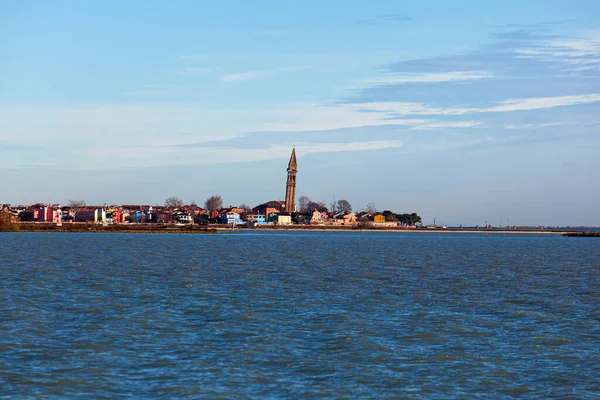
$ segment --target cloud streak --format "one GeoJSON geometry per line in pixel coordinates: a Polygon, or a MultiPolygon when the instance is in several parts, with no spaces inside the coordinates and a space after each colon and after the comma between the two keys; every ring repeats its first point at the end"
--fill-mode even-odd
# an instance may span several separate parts
{"type": "Polygon", "coordinates": [[[563,125],[565,124],[562,122],[553,122],[551,123],[540,123],[536,124],[532,123],[524,124],[506,124],[505,123],[504,128],[510,130],[517,130],[536,129],[548,127],[551,127],[563,125]]]}
{"type": "Polygon", "coordinates": [[[385,113],[390,116],[427,115],[462,115],[476,113],[499,113],[535,110],[578,105],[591,103],[600,101],[600,94],[592,94],[533,98],[511,99],[499,102],[495,105],[490,107],[477,108],[457,107],[436,107],[421,103],[399,102],[374,102],[347,104],[343,106],[356,111],[385,113]]]}
{"type": "MultiPolygon", "coordinates": [[[[88,164],[83,168],[92,169],[102,169],[109,165],[118,165],[122,167],[156,167],[196,165],[242,163],[288,158],[292,143],[283,145],[268,146],[254,149],[209,147],[182,149],[171,146],[157,146],[140,148],[133,152],[111,147],[101,147],[81,152],[81,155],[88,159],[88,164]]],[[[297,143],[295,146],[300,157],[312,154],[321,153],[352,152],[359,151],[370,151],[397,148],[403,144],[398,140],[381,141],[366,141],[335,143],[297,143]]]]}
{"type": "Polygon", "coordinates": [[[220,80],[225,82],[242,81],[252,79],[263,76],[269,75],[276,74],[280,72],[294,72],[306,70],[311,68],[304,66],[295,66],[283,66],[272,70],[254,71],[250,71],[238,73],[224,74],[220,76],[220,80]]]}
{"type": "Polygon", "coordinates": [[[449,129],[472,128],[477,127],[481,125],[481,121],[448,121],[444,122],[435,122],[420,124],[409,129],[414,130],[433,130],[451,128],[449,129]]]}
{"type": "Polygon", "coordinates": [[[220,80],[226,82],[242,81],[247,80],[266,75],[269,72],[263,71],[246,71],[248,72],[234,73],[221,75],[220,80]]]}
{"type": "Polygon", "coordinates": [[[493,73],[485,71],[454,71],[450,72],[426,73],[404,73],[388,74],[365,81],[365,83],[370,84],[392,85],[395,84],[420,83],[440,83],[445,82],[468,81],[486,79],[490,79],[495,76],[493,73]]]}

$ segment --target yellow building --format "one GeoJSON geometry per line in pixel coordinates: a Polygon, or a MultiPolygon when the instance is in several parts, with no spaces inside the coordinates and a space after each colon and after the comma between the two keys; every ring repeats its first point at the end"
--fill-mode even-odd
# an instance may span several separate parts
{"type": "Polygon", "coordinates": [[[386,223],[385,216],[381,214],[378,214],[373,217],[373,222],[376,223],[386,223]]]}
{"type": "Polygon", "coordinates": [[[284,214],[278,214],[276,217],[276,221],[277,225],[290,225],[292,224],[291,215],[290,215],[286,213],[284,214]]]}

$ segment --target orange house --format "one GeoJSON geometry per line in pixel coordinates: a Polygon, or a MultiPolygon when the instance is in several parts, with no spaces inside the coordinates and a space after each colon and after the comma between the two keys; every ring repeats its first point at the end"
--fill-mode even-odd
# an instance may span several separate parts
{"type": "Polygon", "coordinates": [[[373,222],[376,223],[386,223],[385,216],[381,214],[378,214],[373,217],[373,222]]]}

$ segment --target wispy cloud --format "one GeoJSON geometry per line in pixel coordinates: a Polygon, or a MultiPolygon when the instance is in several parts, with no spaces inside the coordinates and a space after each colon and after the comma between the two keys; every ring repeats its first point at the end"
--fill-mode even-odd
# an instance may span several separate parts
{"type": "Polygon", "coordinates": [[[577,105],[586,104],[600,101],[600,94],[587,94],[585,95],[578,95],[515,99],[511,99],[499,102],[495,105],[490,107],[475,108],[461,107],[437,107],[422,103],[398,102],[373,102],[363,103],[347,104],[344,106],[356,111],[375,112],[385,113],[389,115],[461,115],[473,113],[496,113],[534,110],[577,105]]]}
{"type": "Polygon", "coordinates": [[[549,97],[514,99],[503,101],[492,107],[471,110],[474,112],[508,112],[534,110],[567,106],[571,106],[596,102],[600,101],[600,94],[589,94],[585,95],[577,95],[565,96],[549,97]]]}
{"type": "Polygon", "coordinates": [[[410,126],[429,121],[422,119],[402,119],[388,120],[386,115],[375,113],[370,113],[358,112],[350,106],[324,106],[319,104],[309,103],[292,105],[285,108],[271,111],[272,115],[276,116],[275,121],[261,124],[257,130],[264,131],[297,132],[320,131],[325,131],[346,128],[389,125],[399,125],[410,126]]]}
{"type": "Polygon", "coordinates": [[[470,128],[477,127],[481,125],[481,121],[446,121],[444,122],[435,122],[420,124],[411,127],[411,130],[431,130],[451,128],[459,129],[460,128],[470,128]]]}
{"type": "MultiPolygon", "coordinates": [[[[300,143],[294,146],[300,151],[298,152],[305,155],[313,153],[333,152],[362,151],[377,150],[400,147],[403,144],[398,140],[392,140],[388,141],[368,141],[360,142],[338,143],[300,143]]],[[[286,156],[289,151],[289,145],[279,147],[286,156]]]]}
{"type": "Polygon", "coordinates": [[[594,69],[600,69],[600,31],[596,30],[586,31],[583,37],[570,39],[557,37],[552,40],[538,43],[534,46],[523,47],[515,49],[518,58],[523,58],[534,59],[546,62],[557,62],[564,63],[568,69],[576,71],[584,71],[594,69]]]}
{"type": "Polygon", "coordinates": [[[535,123],[521,124],[506,124],[505,123],[504,128],[510,130],[517,130],[536,129],[548,127],[551,127],[563,125],[565,124],[562,122],[553,122],[551,123],[541,123],[533,124],[535,123]]]}
{"type": "Polygon", "coordinates": [[[284,66],[271,70],[254,71],[250,71],[238,73],[225,74],[220,76],[221,81],[227,82],[247,80],[263,76],[269,75],[276,74],[280,72],[293,72],[307,70],[311,68],[301,65],[295,66],[291,65],[289,66],[284,66]]]}
{"type": "Polygon", "coordinates": [[[152,146],[139,148],[134,151],[110,147],[97,147],[80,153],[88,159],[87,169],[100,169],[105,168],[108,159],[114,165],[120,165],[124,167],[148,167],[186,165],[220,164],[261,161],[265,160],[287,158],[292,144],[294,144],[300,156],[318,153],[351,152],[358,151],[371,151],[401,147],[402,143],[398,140],[380,140],[378,141],[365,141],[334,143],[288,143],[284,145],[268,146],[254,149],[236,148],[229,148],[225,149],[213,147],[192,148],[184,149],[171,146],[152,146]]]}
{"type": "Polygon", "coordinates": [[[443,151],[454,149],[473,147],[487,147],[497,145],[505,145],[519,142],[520,138],[519,136],[499,137],[488,136],[486,137],[475,138],[464,140],[451,140],[443,139],[435,141],[424,146],[424,150],[443,151]]]}
{"type": "Polygon", "coordinates": [[[485,71],[454,71],[450,72],[428,73],[400,73],[388,74],[367,80],[365,83],[370,84],[392,85],[393,84],[420,83],[436,83],[460,81],[465,81],[486,79],[490,79],[494,77],[493,73],[485,71]]]}

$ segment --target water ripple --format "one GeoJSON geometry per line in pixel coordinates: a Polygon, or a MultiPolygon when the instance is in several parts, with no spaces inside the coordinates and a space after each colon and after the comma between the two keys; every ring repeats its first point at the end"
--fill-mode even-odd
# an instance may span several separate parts
{"type": "Polygon", "coordinates": [[[600,337],[600,242],[545,235],[414,234],[370,232],[299,232],[239,233],[223,235],[1,233],[0,268],[0,396],[8,398],[122,397],[193,398],[468,398],[472,397],[593,398],[600,396],[598,347],[600,337]]]}

